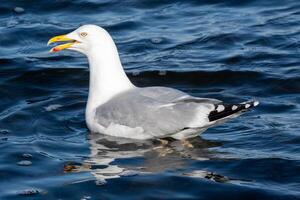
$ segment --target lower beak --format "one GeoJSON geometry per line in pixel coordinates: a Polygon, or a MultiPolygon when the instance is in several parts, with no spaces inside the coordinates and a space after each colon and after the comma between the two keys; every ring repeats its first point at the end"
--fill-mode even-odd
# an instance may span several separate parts
{"type": "Polygon", "coordinates": [[[56,42],[69,42],[64,44],[62,44],[54,47],[49,51],[52,52],[57,52],[62,50],[65,49],[69,48],[76,43],[79,43],[76,40],[69,38],[65,35],[60,35],[58,36],[53,37],[48,41],[47,45],[49,45],[56,42]]]}

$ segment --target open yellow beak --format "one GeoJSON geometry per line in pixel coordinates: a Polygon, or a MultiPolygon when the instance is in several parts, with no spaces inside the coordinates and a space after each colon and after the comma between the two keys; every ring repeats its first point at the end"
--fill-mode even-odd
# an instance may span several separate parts
{"type": "Polygon", "coordinates": [[[70,48],[73,44],[78,43],[76,40],[69,38],[65,35],[61,35],[53,37],[48,41],[47,45],[49,45],[56,42],[66,42],[71,41],[68,43],[62,44],[54,47],[49,51],[52,52],[56,52],[60,51],[64,49],[70,48]]]}

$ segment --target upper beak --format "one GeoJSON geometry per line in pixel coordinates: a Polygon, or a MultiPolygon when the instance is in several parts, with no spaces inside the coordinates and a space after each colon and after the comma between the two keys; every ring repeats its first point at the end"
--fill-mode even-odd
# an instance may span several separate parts
{"type": "Polygon", "coordinates": [[[47,45],[49,45],[56,42],[64,42],[71,41],[68,43],[62,44],[54,47],[49,51],[51,52],[56,52],[60,51],[64,49],[70,48],[73,44],[78,43],[77,41],[71,38],[67,37],[67,35],[60,35],[58,36],[53,37],[48,41],[47,45]]]}

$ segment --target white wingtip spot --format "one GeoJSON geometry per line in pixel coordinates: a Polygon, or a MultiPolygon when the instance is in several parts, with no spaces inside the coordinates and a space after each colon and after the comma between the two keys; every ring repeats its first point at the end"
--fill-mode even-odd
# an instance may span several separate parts
{"type": "Polygon", "coordinates": [[[233,105],[232,108],[232,110],[236,110],[238,107],[235,105],[233,105]]]}
{"type": "Polygon", "coordinates": [[[255,106],[259,105],[259,102],[258,101],[254,101],[253,105],[255,106]]]}
{"type": "Polygon", "coordinates": [[[245,107],[246,109],[250,107],[250,104],[246,104],[245,107]]]}
{"type": "Polygon", "coordinates": [[[216,108],[217,112],[221,112],[225,110],[225,107],[222,105],[218,105],[217,110],[216,108]]]}

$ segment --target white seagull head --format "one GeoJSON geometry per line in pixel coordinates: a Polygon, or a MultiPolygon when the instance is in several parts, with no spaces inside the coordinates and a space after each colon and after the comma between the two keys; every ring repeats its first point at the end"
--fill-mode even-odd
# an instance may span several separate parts
{"type": "Polygon", "coordinates": [[[107,31],[100,27],[95,25],[84,25],[69,33],[53,37],[48,41],[48,45],[56,42],[63,43],[52,48],[49,52],[57,52],[66,49],[77,51],[86,55],[89,63],[90,75],[89,93],[87,109],[87,121],[91,121],[94,109],[101,104],[107,101],[114,96],[124,91],[135,87],[127,77],[122,65],[117,48],[113,40],[107,31]]]}
{"type": "MultiPolygon", "coordinates": [[[[107,49],[107,47],[111,46],[112,40],[112,39],[105,29],[95,25],[83,25],[72,32],[64,35],[61,35],[53,37],[48,41],[48,45],[53,43],[60,42],[67,42],[54,47],[49,51],[52,52],[57,52],[66,49],[77,51],[82,53],[88,56],[94,51],[99,51],[107,49]]],[[[96,53],[100,53],[102,52],[98,52],[96,53]]]]}

